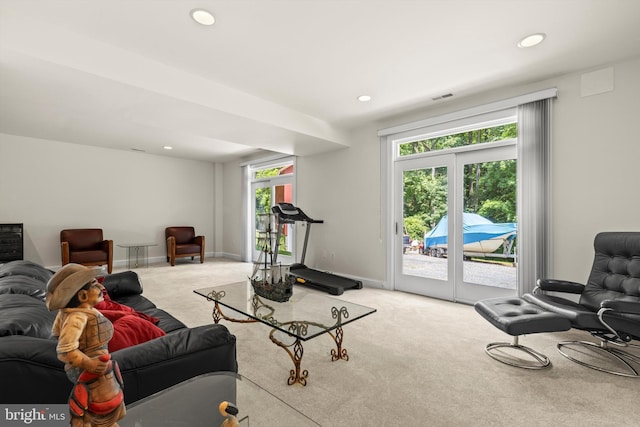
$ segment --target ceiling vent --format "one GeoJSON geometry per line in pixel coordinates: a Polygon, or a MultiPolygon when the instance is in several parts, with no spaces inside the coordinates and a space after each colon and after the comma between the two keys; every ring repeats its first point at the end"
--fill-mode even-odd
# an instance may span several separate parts
{"type": "Polygon", "coordinates": [[[452,93],[448,93],[437,97],[432,98],[433,101],[436,101],[447,98],[452,97],[453,95],[452,93]]]}

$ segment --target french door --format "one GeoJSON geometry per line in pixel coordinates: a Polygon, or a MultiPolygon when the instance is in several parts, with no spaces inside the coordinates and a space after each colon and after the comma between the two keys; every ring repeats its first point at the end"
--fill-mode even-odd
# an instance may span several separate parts
{"type": "MultiPolygon", "coordinates": [[[[259,231],[264,231],[265,225],[260,220],[267,214],[271,213],[271,207],[278,203],[284,202],[293,203],[292,188],[293,190],[292,178],[287,176],[281,176],[254,182],[251,185],[251,217],[250,224],[254,224],[251,231],[252,237],[252,257],[253,261],[257,261],[260,254],[261,246],[260,238],[264,238],[264,234],[260,236],[259,231]]],[[[295,258],[295,247],[294,228],[292,224],[286,224],[282,226],[278,257],[279,262],[285,265],[294,263],[295,258]]],[[[276,243],[272,240],[276,238],[275,219],[272,215],[271,222],[271,234],[272,244],[276,243]]]]}
{"type": "MultiPolygon", "coordinates": [[[[396,245],[394,251],[395,289],[450,300],[454,299],[453,279],[455,275],[453,259],[449,257],[426,256],[418,243],[416,252],[414,243],[419,237],[422,241],[424,236],[409,236],[407,228],[409,205],[415,205],[412,213],[418,212],[424,216],[442,218],[454,209],[455,198],[450,197],[455,188],[454,155],[440,155],[396,162],[394,181],[396,199],[394,208],[396,220],[396,245]],[[425,182],[416,186],[414,191],[408,190],[411,182],[425,182]]],[[[443,231],[445,238],[455,231],[451,222],[443,231]]]]}
{"type": "Polygon", "coordinates": [[[447,153],[437,152],[417,158],[396,160],[393,178],[395,230],[393,268],[394,272],[395,289],[448,300],[470,303],[487,298],[517,295],[517,258],[515,241],[517,234],[516,220],[506,221],[501,216],[503,204],[516,203],[515,193],[495,201],[495,194],[508,193],[499,186],[515,188],[517,152],[515,144],[500,144],[480,149],[456,150],[447,153]],[[424,235],[421,229],[416,230],[416,222],[424,225],[424,235]],[[479,213],[499,220],[489,219],[479,213]]]}

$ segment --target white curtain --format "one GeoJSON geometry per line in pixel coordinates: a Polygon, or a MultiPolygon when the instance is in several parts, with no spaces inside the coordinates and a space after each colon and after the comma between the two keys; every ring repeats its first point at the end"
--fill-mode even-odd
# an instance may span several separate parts
{"type": "Polygon", "coordinates": [[[550,198],[551,166],[550,162],[551,118],[551,109],[552,97],[518,106],[518,213],[519,217],[518,244],[518,271],[519,295],[532,291],[538,278],[548,277],[551,259],[550,242],[551,231],[550,198]]]}

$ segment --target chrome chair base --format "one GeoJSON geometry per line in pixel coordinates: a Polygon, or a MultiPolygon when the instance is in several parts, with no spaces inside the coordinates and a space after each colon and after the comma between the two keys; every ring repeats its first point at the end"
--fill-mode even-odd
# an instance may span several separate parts
{"type": "Polygon", "coordinates": [[[505,364],[516,367],[527,369],[543,369],[551,366],[551,362],[549,358],[543,354],[536,351],[528,347],[520,345],[518,342],[519,337],[514,335],[512,343],[504,342],[498,342],[487,344],[485,351],[491,358],[505,364]],[[501,352],[497,349],[502,349],[505,348],[521,351],[530,356],[531,360],[516,358],[512,357],[505,352],[501,352]]]}
{"type": "Polygon", "coordinates": [[[557,348],[560,354],[572,361],[585,367],[615,375],[636,378],[640,378],[640,356],[631,353],[617,348],[612,348],[609,344],[625,347],[629,347],[640,348],[640,346],[626,343],[622,344],[610,341],[603,340],[600,344],[594,342],[584,341],[564,341],[557,344],[557,348]],[[593,364],[577,358],[567,353],[565,350],[575,346],[574,352],[597,357],[599,356],[620,367],[620,369],[610,368],[593,364]]]}

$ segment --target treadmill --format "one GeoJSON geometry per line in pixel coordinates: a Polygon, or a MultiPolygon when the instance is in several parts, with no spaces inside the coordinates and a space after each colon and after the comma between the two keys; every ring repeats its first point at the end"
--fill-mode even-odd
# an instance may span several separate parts
{"type": "Polygon", "coordinates": [[[361,289],[363,286],[361,281],[348,278],[307,267],[304,263],[309,236],[312,224],[316,223],[321,224],[324,220],[315,220],[306,215],[302,210],[289,203],[279,203],[272,207],[272,212],[275,214],[277,223],[277,232],[273,257],[274,262],[277,260],[282,224],[293,224],[296,222],[306,222],[307,226],[305,235],[303,248],[300,263],[295,263],[291,265],[289,275],[293,276],[297,283],[306,285],[329,293],[333,295],[341,295],[345,289],[361,289]]]}

